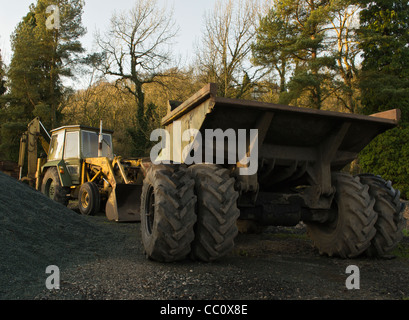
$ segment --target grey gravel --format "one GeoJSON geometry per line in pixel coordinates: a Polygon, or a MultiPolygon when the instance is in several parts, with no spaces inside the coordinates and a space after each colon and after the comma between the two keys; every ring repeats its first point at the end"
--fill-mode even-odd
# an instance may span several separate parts
{"type": "Polygon", "coordinates": [[[208,264],[187,260],[181,262],[163,264],[146,259],[141,242],[139,223],[122,223],[108,222],[103,213],[93,217],[85,217],[46,198],[38,192],[0,173],[0,186],[3,191],[0,196],[0,299],[57,300],[184,300],[241,299],[250,300],[349,299],[353,300],[368,299],[385,299],[400,300],[409,298],[409,240],[406,236],[400,247],[404,254],[393,259],[375,259],[363,258],[348,260],[320,256],[312,246],[303,225],[292,228],[269,227],[260,234],[238,235],[233,253],[220,261],[208,264]],[[58,265],[61,273],[60,290],[48,290],[45,286],[46,275],[45,270],[48,265],[58,265]],[[360,270],[360,290],[348,290],[345,285],[347,265],[356,264],[360,270]]]}

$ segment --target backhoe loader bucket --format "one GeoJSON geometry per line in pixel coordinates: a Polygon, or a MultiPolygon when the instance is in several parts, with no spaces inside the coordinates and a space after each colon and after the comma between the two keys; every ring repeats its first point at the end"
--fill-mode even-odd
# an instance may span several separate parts
{"type": "Polygon", "coordinates": [[[142,186],[133,184],[117,184],[113,189],[108,199],[106,206],[106,217],[110,220],[121,222],[140,221],[140,210],[141,194],[142,186]]]}

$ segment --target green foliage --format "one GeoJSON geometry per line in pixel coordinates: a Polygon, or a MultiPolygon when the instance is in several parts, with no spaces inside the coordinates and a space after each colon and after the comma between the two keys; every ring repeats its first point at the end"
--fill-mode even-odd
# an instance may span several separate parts
{"type": "MultiPolygon", "coordinates": [[[[397,245],[397,246],[392,252],[393,255],[399,258],[408,259],[409,259],[409,246],[407,243],[403,242],[402,242],[397,245]]],[[[409,297],[404,297],[403,300],[409,300],[409,297]]]]}
{"type": "Polygon", "coordinates": [[[330,23],[331,11],[339,7],[329,0],[314,0],[310,1],[302,0],[277,0],[266,17],[261,18],[257,34],[256,41],[253,45],[253,62],[258,65],[263,65],[272,71],[277,72],[280,78],[280,102],[287,104],[295,101],[302,96],[307,98],[306,106],[321,109],[323,101],[329,96],[328,88],[333,76],[328,71],[335,68],[335,59],[332,55],[328,55],[329,50],[329,44],[326,38],[326,26],[330,23]]]}
{"type": "Polygon", "coordinates": [[[257,30],[256,41],[252,45],[252,53],[253,57],[252,61],[255,65],[270,69],[270,72],[277,72],[280,79],[280,86],[279,88],[280,94],[286,92],[287,88],[287,77],[291,63],[294,57],[293,52],[295,43],[295,39],[291,36],[295,33],[295,26],[291,22],[290,16],[284,11],[280,11],[273,7],[270,11],[267,16],[261,18],[259,26],[257,30]]]}
{"type": "Polygon", "coordinates": [[[319,1],[316,0],[312,1],[296,0],[298,1],[283,1],[286,10],[290,10],[297,31],[294,35],[296,41],[294,51],[298,61],[296,69],[289,83],[290,95],[292,99],[299,97],[304,93],[308,95],[309,105],[314,108],[320,109],[325,96],[323,93],[325,80],[327,76],[324,69],[327,66],[321,62],[328,63],[326,57],[324,61],[320,56],[326,49],[324,39],[323,26],[329,22],[329,18],[328,13],[330,9],[330,1],[323,0],[319,1]]]}
{"type": "MultiPolygon", "coordinates": [[[[0,97],[5,94],[7,89],[6,86],[6,81],[5,77],[6,75],[4,63],[3,64],[1,53],[1,49],[0,51],[0,97]]],[[[1,105],[1,100],[0,102],[0,107],[1,105]]]]}
{"type": "Polygon", "coordinates": [[[364,112],[368,114],[400,107],[404,121],[409,121],[409,49],[408,45],[409,41],[409,2],[401,0],[387,1],[383,0],[365,4],[369,1],[363,1],[366,6],[361,13],[361,26],[359,32],[360,47],[363,51],[363,59],[360,83],[362,98],[362,103],[364,106],[364,112]]]}
{"type": "Polygon", "coordinates": [[[360,72],[359,83],[364,114],[370,114],[397,108],[402,110],[402,125],[379,136],[360,153],[360,166],[364,171],[380,175],[385,179],[393,182],[394,187],[400,190],[403,198],[409,199],[409,53],[409,35],[407,31],[409,27],[409,5],[407,1],[399,0],[390,1],[382,0],[374,1],[360,0],[363,9],[360,14],[360,28],[358,32],[358,37],[363,56],[362,68],[360,72]]]}
{"type": "Polygon", "coordinates": [[[409,123],[406,122],[401,125],[378,136],[363,150],[361,152],[359,156],[359,164],[363,172],[376,174],[382,176],[383,179],[392,181],[394,188],[400,189],[402,198],[409,199],[409,167],[408,163],[409,155],[409,123]]]}
{"type": "Polygon", "coordinates": [[[22,133],[27,130],[26,124],[21,122],[7,122],[1,126],[0,133],[0,138],[7,137],[7,139],[2,139],[5,141],[1,141],[0,148],[0,159],[7,159],[16,162],[18,161],[18,157],[20,138],[22,133]]]}
{"type": "Polygon", "coordinates": [[[409,121],[409,78],[403,77],[385,72],[379,71],[367,70],[362,72],[360,79],[360,84],[362,99],[363,111],[366,115],[398,108],[402,110],[402,121],[409,121]]]}
{"type": "Polygon", "coordinates": [[[81,26],[82,0],[61,0],[57,1],[45,0],[38,0],[36,5],[30,5],[30,11],[18,25],[12,37],[12,43],[13,55],[9,69],[8,75],[10,82],[10,95],[13,99],[12,107],[16,104],[23,105],[26,117],[32,118],[34,110],[38,108],[44,110],[44,106],[48,106],[49,112],[43,115],[42,121],[47,127],[52,128],[58,125],[57,120],[60,112],[59,107],[64,91],[60,78],[73,76],[71,67],[76,60],[77,55],[84,51],[78,38],[85,34],[85,29],[81,26]],[[56,5],[59,9],[59,24],[52,29],[47,27],[47,19],[50,15],[45,12],[50,5],[56,5]]]}
{"type": "Polygon", "coordinates": [[[145,156],[149,156],[150,150],[157,142],[150,141],[150,134],[152,131],[160,126],[159,119],[157,115],[157,106],[153,103],[148,103],[145,109],[144,114],[141,121],[139,121],[137,126],[133,127],[128,127],[127,132],[130,138],[132,148],[131,152],[133,156],[141,157],[145,156]]]}

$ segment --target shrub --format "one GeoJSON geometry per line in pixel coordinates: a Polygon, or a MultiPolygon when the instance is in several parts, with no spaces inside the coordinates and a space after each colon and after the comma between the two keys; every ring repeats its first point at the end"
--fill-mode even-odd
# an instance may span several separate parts
{"type": "Polygon", "coordinates": [[[405,199],[409,199],[409,123],[407,122],[400,125],[400,126],[384,133],[375,138],[359,155],[359,164],[362,172],[371,173],[382,176],[383,179],[392,181],[393,187],[401,191],[401,197],[405,199]]]}

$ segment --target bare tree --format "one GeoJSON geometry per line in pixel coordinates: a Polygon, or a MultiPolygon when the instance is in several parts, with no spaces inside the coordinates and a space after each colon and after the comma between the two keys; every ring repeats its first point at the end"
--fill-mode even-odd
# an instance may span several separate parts
{"type": "Polygon", "coordinates": [[[252,65],[249,62],[251,50],[251,44],[256,32],[256,25],[260,8],[257,0],[241,0],[237,1],[229,0],[218,0],[213,10],[205,15],[205,29],[203,33],[202,40],[196,51],[198,72],[208,82],[216,82],[219,86],[219,95],[240,98],[250,87],[251,81],[255,74],[251,72],[252,65]]]}
{"type": "Polygon", "coordinates": [[[143,91],[143,85],[147,83],[159,82],[171,60],[171,53],[170,48],[172,39],[175,37],[178,31],[173,20],[173,10],[168,12],[166,7],[159,8],[157,4],[157,0],[139,0],[131,10],[118,14],[112,15],[110,30],[103,36],[97,33],[96,38],[97,44],[102,51],[101,71],[106,75],[116,77],[116,82],[128,90],[135,98],[138,118],[143,115],[145,98],[143,91]]]}
{"type": "Polygon", "coordinates": [[[173,9],[169,10],[166,6],[159,7],[157,0],[138,0],[132,9],[112,16],[110,30],[103,35],[97,33],[96,38],[96,43],[102,51],[100,65],[100,69],[105,75],[114,77],[117,87],[127,90],[135,99],[136,109],[135,124],[134,128],[130,128],[129,133],[133,141],[135,150],[138,154],[145,153],[149,145],[149,135],[150,125],[146,115],[147,110],[153,106],[145,106],[144,85],[150,83],[161,83],[161,79],[164,75],[169,76],[169,66],[172,60],[171,49],[172,41],[178,32],[173,17],[173,9]]]}

